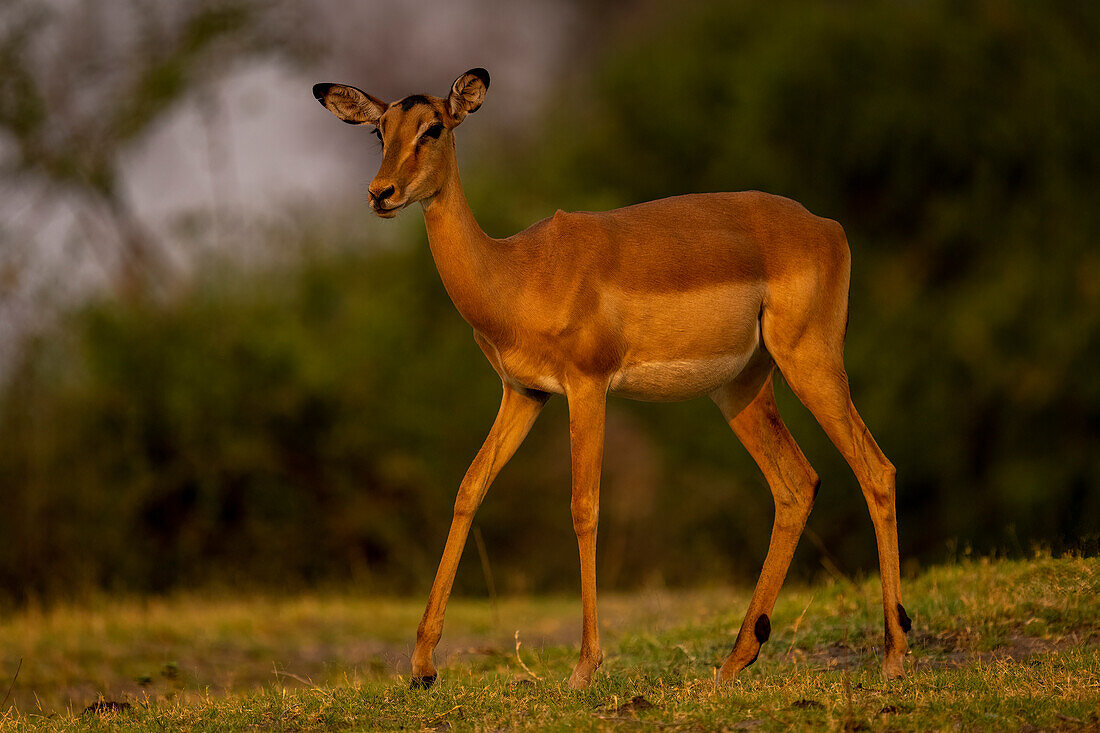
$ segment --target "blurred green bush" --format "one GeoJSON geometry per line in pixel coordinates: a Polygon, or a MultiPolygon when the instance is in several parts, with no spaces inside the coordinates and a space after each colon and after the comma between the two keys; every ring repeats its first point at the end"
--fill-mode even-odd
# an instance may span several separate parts
{"type": "Polygon", "coordinates": [[[84,583],[154,591],[196,582],[294,584],[353,574],[368,578],[381,566],[390,578],[408,577],[409,584],[429,571],[431,551],[404,547],[421,536],[436,537],[426,502],[437,499],[423,487],[452,483],[455,466],[433,460],[433,447],[458,439],[474,451],[481,424],[470,425],[443,396],[448,392],[480,393],[491,421],[493,387],[439,365],[470,364],[475,350],[467,335],[439,326],[442,298],[431,296],[431,259],[405,252],[304,262],[296,268],[238,280],[224,277],[169,305],[100,303],[75,314],[65,328],[70,338],[42,343],[9,389],[4,402],[2,471],[9,478],[8,509],[0,519],[5,545],[0,577],[8,592],[53,592],[84,583]]]}
{"type": "MultiPolygon", "coordinates": [[[[1100,532],[1100,382],[1094,377],[1100,360],[1100,94],[1100,53],[1092,40],[1100,33],[1100,8],[1097,4],[962,1],[821,3],[798,1],[763,3],[704,3],[675,16],[662,16],[631,36],[593,73],[583,100],[559,100],[532,182],[543,187],[530,196],[572,207],[615,206],[688,191],[759,189],[784,194],[845,225],[854,254],[847,358],[855,402],[898,471],[903,557],[937,558],[952,537],[990,549],[1026,550],[1032,540],[1063,546],[1100,532]]],[[[867,568],[874,551],[854,484],[824,436],[787,394],[784,414],[825,481],[811,524],[839,556],[867,568]],[[832,476],[850,482],[841,492],[829,489],[832,476]]]]}
{"type": "MultiPolygon", "coordinates": [[[[1021,553],[1034,541],[1058,548],[1095,542],[1100,526],[1100,381],[1100,200],[1100,95],[1100,6],[1088,3],[944,2],[706,3],[687,6],[622,34],[595,66],[564,84],[540,135],[465,167],[473,208],[491,234],[507,234],[555,208],[603,208],[682,192],[758,188],[789,196],[846,225],[854,259],[847,359],[856,404],[898,470],[902,558],[941,561],[952,542],[1021,553]]],[[[281,587],[352,580],[374,590],[426,590],[443,544],[455,487],[492,421],[500,387],[439,284],[422,234],[403,247],[375,253],[357,239],[289,267],[245,274],[216,268],[195,289],[168,302],[101,302],[82,309],[32,347],[0,400],[1,592],[16,599],[99,588],[152,591],[213,582],[281,587]]],[[[614,401],[609,421],[600,553],[603,586],[752,579],[771,531],[770,496],[755,468],[708,402],[654,406],[614,401]]],[[[557,399],[494,487],[479,517],[498,587],[514,590],[575,588],[576,554],[568,511],[568,446],[562,406],[557,399]]],[[[824,482],[794,573],[811,574],[825,554],[845,571],[875,568],[873,533],[855,479],[804,409],[781,388],[781,409],[824,482]]],[[[486,586],[479,562],[465,561],[458,588],[480,592],[486,586]]]]}

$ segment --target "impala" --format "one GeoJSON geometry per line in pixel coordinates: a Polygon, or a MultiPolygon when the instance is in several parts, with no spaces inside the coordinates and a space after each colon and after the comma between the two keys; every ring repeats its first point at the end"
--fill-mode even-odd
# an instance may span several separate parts
{"type": "Polygon", "coordinates": [[[600,213],[560,211],[508,239],[489,238],[474,220],[459,179],[453,130],[481,106],[489,84],[489,73],[477,67],[459,76],[445,98],[417,94],[388,104],[352,86],[324,83],[313,86],[314,97],[345,123],[373,126],[384,147],[380,169],[368,188],[370,206],[385,219],[413,203],[421,203],[430,247],[444,287],[502,382],[503,396],[494,424],[460,484],[448,536],[411,658],[413,686],[429,687],[437,677],[432,655],[442,633],[445,609],[473,517],[494,478],[518,448],[551,394],[564,394],[568,404],[572,470],[571,510],[580,556],[582,622],[580,656],[568,682],[575,688],[587,687],[602,660],[596,602],[596,537],[607,395],[649,401],[677,401],[708,395],[764,473],[774,498],[774,523],[766,558],[734,646],[719,670],[719,681],[729,681],[754,661],[770,633],[770,615],[815,498],[820,480],[781,420],[773,395],[772,374],[776,367],[854,470],[867,503],[877,539],[885,622],[884,675],[902,678],[910,621],[901,603],[895,505],[895,472],[852,404],[842,354],[848,311],[850,255],[843,227],[783,197],[756,192],[683,195],[600,213]]]}

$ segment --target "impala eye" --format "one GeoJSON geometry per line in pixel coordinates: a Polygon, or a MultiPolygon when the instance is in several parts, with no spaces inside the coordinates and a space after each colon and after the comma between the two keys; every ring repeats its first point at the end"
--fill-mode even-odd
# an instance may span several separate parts
{"type": "Polygon", "coordinates": [[[429,127],[422,135],[421,139],[426,138],[438,139],[443,129],[443,124],[437,123],[429,127]]]}

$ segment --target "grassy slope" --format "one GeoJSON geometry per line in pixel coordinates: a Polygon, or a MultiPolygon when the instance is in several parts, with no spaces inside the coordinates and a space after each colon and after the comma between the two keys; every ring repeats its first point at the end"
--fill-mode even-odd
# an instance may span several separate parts
{"type": "Polygon", "coordinates": [[[878,674],[881,616],[877,580],[785,590],[773,615],[773,635],[756,664],[728,689],[712,685],[713,670],[728,650],[747,600],[747,592],[649,593],[601,599],[605,662],[591,690],[575,694],[563,684],[574,660],[579,611],[573,599],[518,599],[502,601],[495,610],[486,602],[454,600],[437,662],[441,662],[441,682],[429,692],[407,690],[408,655],[421,603],[332,596],[279,600],[206,600],[190,597],[151,602],[108,602],[89,608],[22,613],[0,624],[0,697],[21,657],[23,665],[0,720],[0,728],[55,730],[86,729],[157,730],[498,729],[532,727],[561,729],[658,728],[747,729],[826,728],[923,730],[941,728],[1096,728],[1100,709],[1100,559],[1037,559],[1027,562],[972,562],[934,569],[904,583],[906,606],[914,619],[908,679],[886,685],[878,674]],[[133,704],[129,711],[80,714],[97,695],[133,704]],[[516,661],[515,630],[524,644],[518,652],[536,680],[516,661]]]}

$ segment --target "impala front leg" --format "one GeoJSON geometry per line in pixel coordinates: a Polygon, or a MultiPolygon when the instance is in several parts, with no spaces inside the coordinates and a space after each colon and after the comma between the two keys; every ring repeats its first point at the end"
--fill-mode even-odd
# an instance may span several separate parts
{"type": "Polygon", "coordinates": [[[596,539],[599,509],[599,489],[604,439],[607,382],[583,382],[567,392],[569,412],[572,467],[572,488],[571,511],[579,548],[582,604],[582,635],[580,657],[568,682],[573,689],[582,689],[589,685],[595,671],[602,661],[598,628],[596,590],[596,539]]]}
{"type": "Polygon", "coordinates": [[[423,618],[418,628],[417,639],[412,658],[412,687],[429,688],[436,680],[436,671],[433,661],[433,652],[441,636],[445,611],[459,561],[467,539],[474,515],[493,480],[522,442],[548,398],[547,394],[539,392],[523,393],[514,390],[505,383],[501,405],[491,431],[469,468],[460,486],[455,504],[452,523],[423,618]]]}

